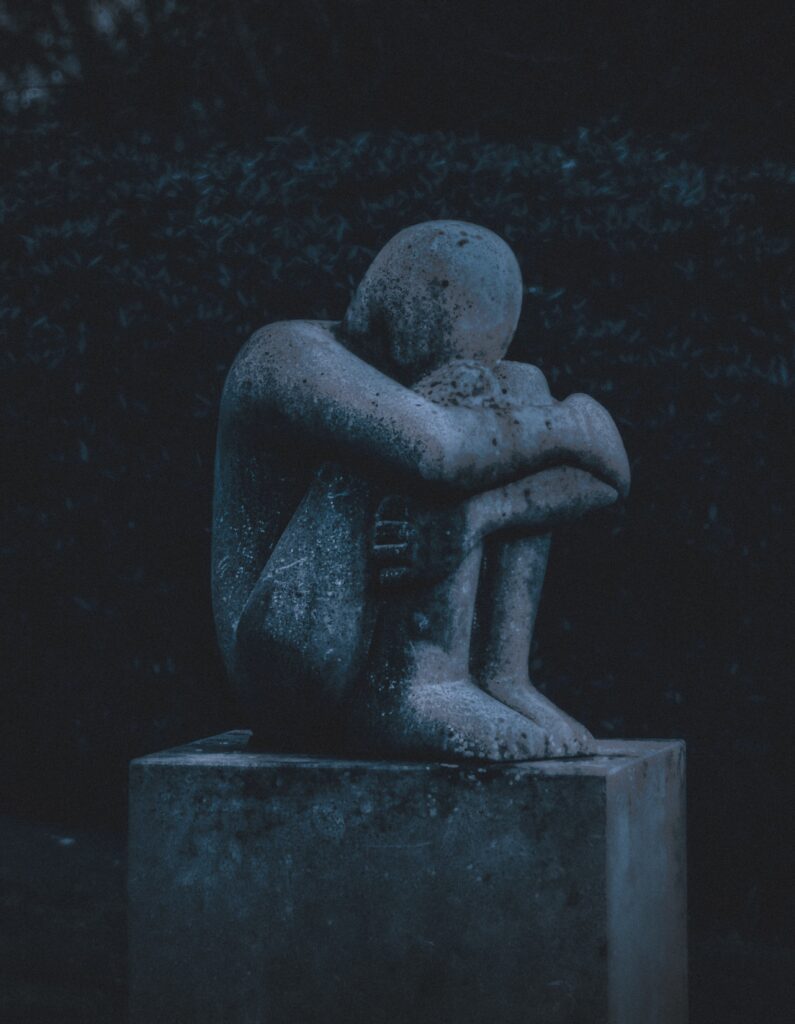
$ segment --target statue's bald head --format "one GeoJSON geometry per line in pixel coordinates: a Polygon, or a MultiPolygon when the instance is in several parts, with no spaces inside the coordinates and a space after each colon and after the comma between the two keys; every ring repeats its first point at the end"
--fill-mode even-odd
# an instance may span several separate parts
{"type": "Polygon", "coordinates": [[[522,297],[521,272],[512,250],[500,237],[482,227],[459,221],[431,221],[407,228],[392,238],[375,258],[356,291],[343,322],[343,330],[356,349],[380,367],[407,383],[453,359],[474,359],[491,365],[504,356],[518,323],[522,297]]]}

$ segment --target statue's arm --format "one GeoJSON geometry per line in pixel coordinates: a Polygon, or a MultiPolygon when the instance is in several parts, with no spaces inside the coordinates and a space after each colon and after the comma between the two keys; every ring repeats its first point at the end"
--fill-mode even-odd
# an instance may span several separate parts
{"type": "Polygon", "coordinates": [[[619,497],[618,491],[586,471],[569,466],[556,466],[538,472],[521,480],[469,497],[464,503],[468,534],[477,542],[492,534],[506,531],[547,532],[552,528],[578,519],[587,514],[613,504],[619,497]]]}
{"type": "MultiPolygon", "coordinates": [[[[501,360],[495,368],[495,374],[502,385],[504,394],[508,393],[517,404],[524,406],[563,406],[564,434],[572,440],[575,449],[581,449],[577,458],[560,460],[564,466],[573,466],[588,470],[596,477],[595,483],[604,481],[626,498],[630,483],[630,467],[624,446],[615,424],[607,411],[589,395],[573,394],[560,404],[552,397],[545,376],[539,368],[530,364],[501,360]]],[[[582,486],[590,490],[591,485],[582,478],[582,486]]]]}
{"type": "Polygon", "coordinates": [[[262,428],[263,443],[283,426],[317,446],[320,457],[366,462],[411,478],[472,491],[483,490],[552,464],[576,464],[621,488],[624,476],[628,479],[622,445],[596,443],[599,433],[618,436],[610,416],[596,403],[582,395],[565,402],[513,410],[508,414],[485,408],[441,407],[407,389],[342,347],[326,329],[309,323],[274,324],[254,335],[231,368],[222,400],[222,420],[237,417],[246,430],[262,428]]]}
{"type": "Polygon", "coordinates": [[[618,499],[617,489],[603,483],[586,471],[566,466],[556,466],[503,486],[474,495],[445,508],[428,508],[401,497],[387,497],[380,505],[375,518],[372,546],[373,555],[379,567],[379,578],[382,584],[398,585],[421,579],[443,578],[451,572],[475,546],[491,535],[500,533],[543,534],[558,526],[610,505],[618,499]]]}

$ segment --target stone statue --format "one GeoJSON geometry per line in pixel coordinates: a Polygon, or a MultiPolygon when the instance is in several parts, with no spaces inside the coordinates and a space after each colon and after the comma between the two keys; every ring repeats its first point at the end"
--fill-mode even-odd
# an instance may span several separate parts
{"type": "Polygon", "coordinates": [[[273,750],[432,759],[476,758],[494,761],[576,755],[590,751],[592,736],[534,689],[528,677],[528,655],[553,529],[613,502],[628,492],[630,467],[612,417],[593,398],[577,394],[557,403],[537,367],[503,360],[518,322],[523,289],[517,260],[507,244],[484,227],[439,220],[400,231],[375,257],[341,322],[295,321],[272,324],[255,333],[234,361],[223,391],[217,449],[212,558],[214,611],[222,655],[258,741],[273,750]]]}

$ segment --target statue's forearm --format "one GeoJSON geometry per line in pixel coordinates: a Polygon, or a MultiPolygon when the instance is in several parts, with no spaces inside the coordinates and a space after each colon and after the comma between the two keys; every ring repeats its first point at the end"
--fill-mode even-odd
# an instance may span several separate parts
{"type": "Polygon", "coordinates": [[[441,406],[399,384],[342,347],[325,330],[304,324],[299,332],[293,325],[275,325],[251,339],[230,371],[222,405],[222,421],[235,418],[246,431],[271,431],[270,445],[284,437],[284,424],[317,449],[319,457],[356,465],[362,463],[415,480],[476,493],[551,465],[572,464],[588,470],[623,491],[628,484],[628,468],[619,436],[608,414],[592,400],[580,395],[578,400],[506,410],[441,406]]]}
{"type": "Polygon", "coordinates": [[[437,476],[467,491],[481,491],[486,487],[499,485],[556,463],[579,460],[572,440],[568,413],[560,403],[546,406],[528,406],[517,409],[495,411],[491,409],[458,407],[445,409],[453,423],[453,429],[441,456],[446,462],[437,471],[437,476]]]}
{"type": "Polygon", "coordinates": [[[286,425],[317,450],[319,457],[352,464],[363,463],[411,479],[472,492],[495,486],[565,458],[568,415],[562,405],[528,407],[507,412],[481,408],[441,406],[399,384],[342,347],[325,331],[315,327],[276,324],[254,336],[231,369],[225,390],[221,416],[225,422],[235,419],[248,431],[262,430],[264,443],[273,444],[283,436],[286,425]]]}
{"type": "Polygon", "coordinates": [[[489,484],[498,485],[552,467],[577,467],[624,495],[628,492],[630,476],[628,459],[612,417],[596,402],[585,395],[575,395],[565,401],[499,411],[459,408],[446,411],[472,416],[472,420],[458,448],[454,448],[450,464],[443,474],[465,490],[480,491],[489,484]]]}
{"type": "Polygon", "coordinates": [[[508,530],[525,530],[529,532],[543,532],[562,523],[572,521],[592,511],[612,504],[618,497],[618,492],[586,471],[566,466],[560,466],[544,470],[515,482],[472,497],[465,502],[468,532],[475,542],[493,533],[508,530]]]}

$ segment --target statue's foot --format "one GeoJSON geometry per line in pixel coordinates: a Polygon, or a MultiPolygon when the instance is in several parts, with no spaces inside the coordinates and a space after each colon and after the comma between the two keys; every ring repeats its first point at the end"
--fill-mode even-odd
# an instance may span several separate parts
{"type": "Polygon", "coordinates": [[[483,689],[493,697],[528,719],[542,734],[545,740],[544,752],[539,756],[551,757],[574,756],[592,753],[595,747],[594,738],[586,728],[566,714],[543,695],[526,679],[518,681],[511,679],[489,679],[481,682],[483,689]]]}
{"type": "Polygon", "coordinates": [[[469,679],[452,681],[407,684],[396,703],[392,700],[387,708],[379,707],[377,700],[369,709],[366,722],[367,748],[381,755],[430,759],[475,759],[491,761],[531,760],[546,757],[547,737],[535,723],[488,695],[469,679]]]}

